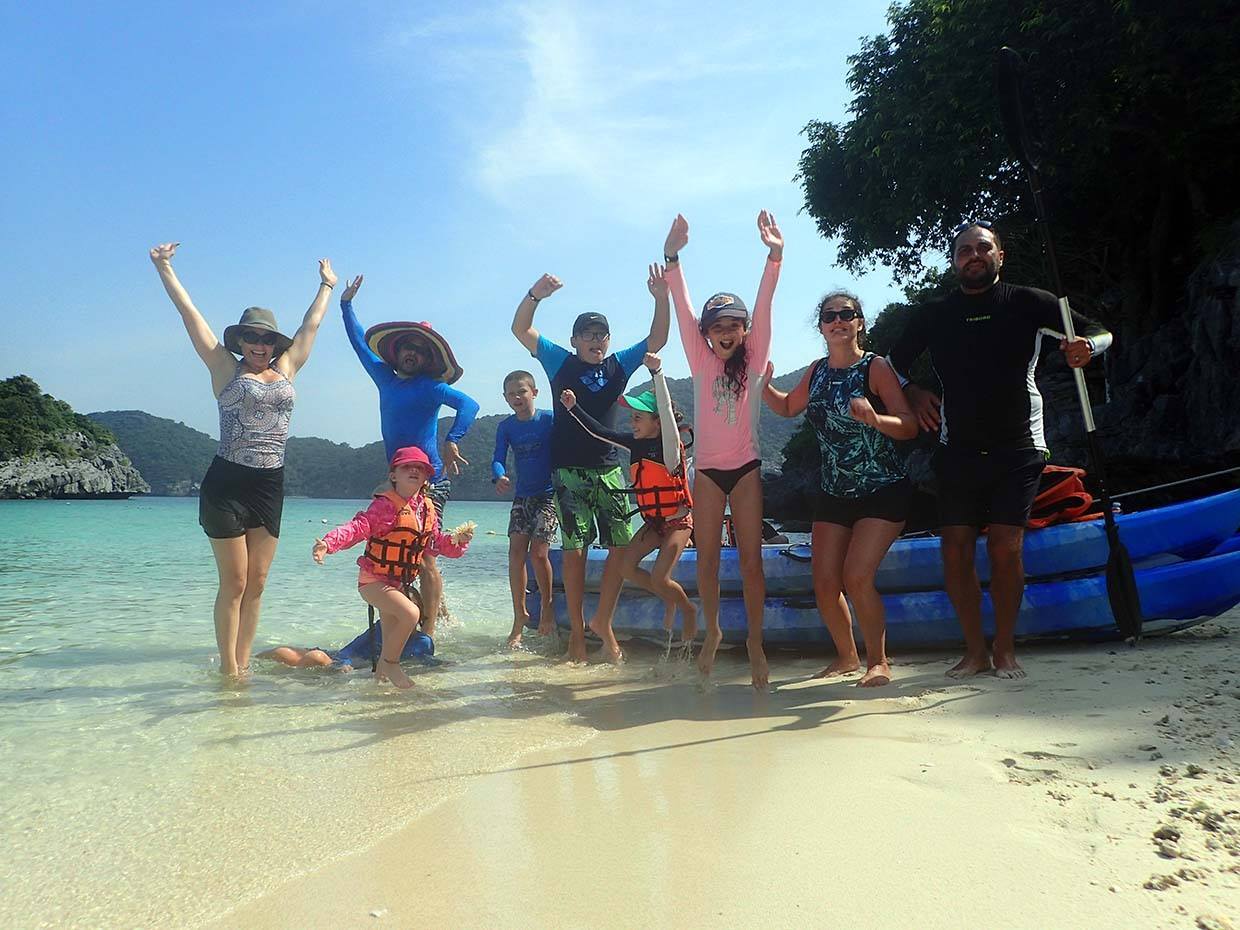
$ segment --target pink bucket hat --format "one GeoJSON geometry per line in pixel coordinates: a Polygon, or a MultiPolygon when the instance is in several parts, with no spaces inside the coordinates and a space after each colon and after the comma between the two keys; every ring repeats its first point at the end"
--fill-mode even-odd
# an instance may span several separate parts
{"type": "Polygon", "coordinates": [[[395,470],[398,466],[411,463],[420,465],[429,478],[434,476],[434,468],[425,452],[416,446],[408,446],[398,449],[392,456],[389,465],[390,470],[395,470]]]}

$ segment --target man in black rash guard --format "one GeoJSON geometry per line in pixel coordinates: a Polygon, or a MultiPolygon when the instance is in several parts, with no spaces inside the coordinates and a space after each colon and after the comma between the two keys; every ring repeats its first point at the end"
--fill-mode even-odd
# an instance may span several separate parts
{"type": "Polygon", "coordinates": [[[933,461],[938,480],[942,554],[947,591],[962,627],[967,654],[946,674],[964,678],[993,668],[982,627],[980,586],[974,563],[975,543],[981,528],[987,528],[987,548],[991,569],[990,592],[995,614],[993,665],[997,677],[1018,678],[1025,674],[1015,657],[1014,630],[1024,588],[1022,553],[1023,533],[1048,453],[1043,427],[1042,399],[1033,379],[1044,335],[1057,336],[1069,366],[1081,368],[1110,345],[1112,337],[1101,325],[1073,312],[1076,339],[1065,339],[1057,297],[1047,291],[999,282],[1004,255],[1000,238],[987,223],[971,223],[953,237],[951,259],[961,287],[945,299],[919,307],[890,353],[890,362],[904,381],[913,362],[927,349],[943,390],[942,398],[909,384],[905,391],[923,429],[938,429],[940,443],[933,461]]]}

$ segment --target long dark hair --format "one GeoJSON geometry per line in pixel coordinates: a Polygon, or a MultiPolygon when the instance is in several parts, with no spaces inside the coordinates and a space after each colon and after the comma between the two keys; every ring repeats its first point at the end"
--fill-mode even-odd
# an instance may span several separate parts
{"type": "Polygon", "coordinates": [[[747,385],[747,340],[744,340],[724,363],[723,379],[728,388],[738,400],[744,393],[747,385]]]}

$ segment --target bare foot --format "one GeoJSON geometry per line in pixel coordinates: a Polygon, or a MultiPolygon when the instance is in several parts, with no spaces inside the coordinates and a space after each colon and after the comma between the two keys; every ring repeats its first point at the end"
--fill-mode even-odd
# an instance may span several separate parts
{"type": "Polygon", "coordinates": [[[544,604],[540,613],[540,617],[537,632],[541,636],[551,636],[556,634],[556,628],[554,608],[549,604],[544,604]]]}
{"type": "Polygon", "coordinates": [[[603,624],[597,617],[592,617],[588,624],[588,629],[599,638],[602,644],[602,648],[599,653],[600,657],[606,661],[617,664],[623,660],[623,654],[616,639],[610,623],[603,624]]]}
{"type": "Polygon", "coordinates": [[[698,659],[698,670],[705,676],[709,676],[712,672],[717,650],[722,640],[722,630],[716,627],[707,631],[698,659]]]}
{"type": "Polygon", "coordinates": [[[569,662],[584,664],[587,660],[587,653],[584,632],[571,632],[569,638],[567,656],[569,662]]]}
{"type": "Polygon", "coordinates": [[[814,675],[814,679],[828,678],[851,673],[860,669],[861,665],[859,657],[855,653],[850,657],[840,657],[836,659],[826,667],[814,675]]]}
{"type": "Polygon", "coordinates": [[[414,684],[404,671],[399,663],[380,658],[375,675],[377,680],[381,681],[388,680],[397,688],[403,690],[412,688],[414,684]]]}
{"type": "Polygon", "coordinates": [[[989,655],[985,653],[978,655],[967,654],[954,666],[945,673],[949,677],[959,679],[970,677],[989,671],[992,667],[989,655]]]}
{"type": "Polygon", "coordinates": [[[890,667],[885,660],[867,668],[866,672],[856,685],[860,687],[877,687],[890,684],[891,678],[890,667]]]}
{"type": "Polygon", "coordinates": [[[507,639],[507,648],[515,650],[521,648],[522,644],[522,634],[519,630],[510,634],[507,639]]]}
{"type": "Polygon", "coordinates": [[[696,639],[697,631],[697,623],[698,613],[695,608],[692,613],[684,617],[681,639],[686,643],[691,643],[696,639]]]}
{"type": "Polygon", "coordinates": [[[598,651],[597,657],[602,661],[618,665],[623,663],[625,659],[624,653],[617,644],[614,649],[609,649],[605,646],[598,651]]]}
{"type": "Polygon", "coordinates": [[[769,667],[761,642],[747,641],[747,650],[751,666],[751,677],[753,689],[762,691],[767,690],[769,681],[769,667]]]}
{"type": "Polygon", "coordinates": [[[1006,651],[994,650],[993,662],[996,677],[1003,679],[1018,679],[1026,677],[1026,672],[1017,660],[1013,651],[1006,651]]]}

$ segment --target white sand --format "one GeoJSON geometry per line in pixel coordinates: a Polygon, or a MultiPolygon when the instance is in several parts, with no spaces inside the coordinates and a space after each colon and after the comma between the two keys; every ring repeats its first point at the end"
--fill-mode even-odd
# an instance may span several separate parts
{"type": "Polygon", "coordinates": [[[942,677],[951,656],[921,655],[898,662],[893,686],[873,691],[807,679],[822,661],[772,655],[773,695],[753,694],[740,658],[722,659],[718,687],[703,693],[690,670],[656,676],[636,661],[609,679],[586,673],[569,688],[582,723],[600,734],[582,747],[527,756],[511,768],[473,773],[469,789],[363,853],[325,866],[225,916],[215,927],[674,927],[1029,928],[1240,928],[1240,610],[1195,631],[1138,646],[1067,646],[1023,651],[1030,678],[1012,683],[984,676],[959,684],[942,677]]]}

